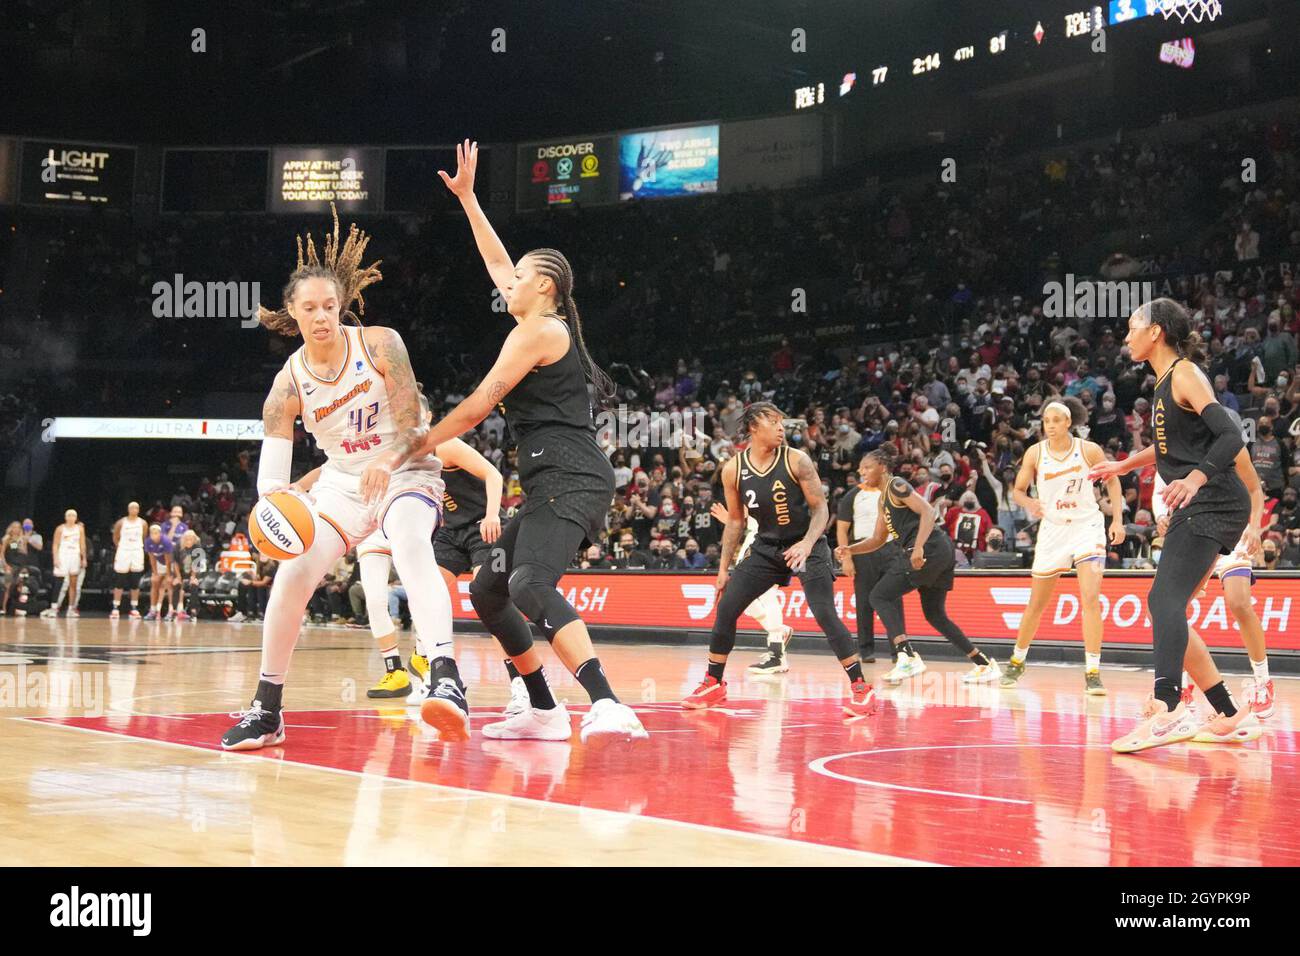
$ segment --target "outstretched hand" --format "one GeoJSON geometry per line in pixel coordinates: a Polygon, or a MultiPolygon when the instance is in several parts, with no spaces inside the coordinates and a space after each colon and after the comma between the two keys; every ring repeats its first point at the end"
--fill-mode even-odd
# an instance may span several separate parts
{"type": "Polygon", "coordinates": [[[478,144],[467,139],[463,143],[456,146],[457,168],[455,176],[449,176],[444,170],[439,170],[438,174],[451,192],[462,200],[472,196],[478,156],[478,144]]]}

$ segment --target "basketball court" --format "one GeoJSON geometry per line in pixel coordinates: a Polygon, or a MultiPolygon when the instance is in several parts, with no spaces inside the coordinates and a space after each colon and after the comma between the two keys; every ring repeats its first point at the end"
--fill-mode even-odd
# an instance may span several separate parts
{"type": "MultiPolygon", "coordinates": [[[[651,737],[639,742],[492,742],[475,733],[468,745],[442,744],[419,723],[417,708],[364,696],[381,669],[367,630],[305,627],[286,690],[287,743],[256,753],[222,753],[218,741],[257,678],[260,625],[115,623],[90,616],[77,620],[0,620],[0,746],[4,753],[0,854],[10,864],[80,865],[407,864],[434,865],[1060,865],[1291,866],[1300,864],[1300,748],[1292,728],[1300,702],[1297,680],[1277,676],[1277,709],[1259,741],[1239,746],[1185,744],[1131,756],[1112,755],[1109,742],[1129,728],[1150,686],[1150,672],[1133,668],[1104,669],[1109,697],[1084,698],[1079,667],[1033,663],[1017,690],[963,686],[958,665],[939,661],[909,685],[885,691],[876,717],[846,721],[839,708],[846,684],[829,654],[795,654],[784,678],[747,679],[742,670],[756,652],[733,656],[729,704],[717,710],[685,713],[676,704],[703,676],[704,649],[605,643],[599,650],[617,693],[637,710],[651,737]]],[[[486,637],[458,635],[458,654],[477,729],[499,715],[510,694],[504,668],[486,637]]],[[[586,697],[567,672],[548,663],[548,675],[578,721],[586,697]]]]}

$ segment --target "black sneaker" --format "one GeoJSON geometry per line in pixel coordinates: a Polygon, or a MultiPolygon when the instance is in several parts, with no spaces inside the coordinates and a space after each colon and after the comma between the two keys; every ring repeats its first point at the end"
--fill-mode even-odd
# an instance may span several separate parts
{"type": "Polygon", "coordinates": [[[222,747],[226,750],[251,750],[283,744],[286,736],[282,711],[267,711],[262,708],[260,701],[254,700],[249,710],[231,714],[231,716],[240,718],[239,722],[222,736],[222,747]]]}
{"type": "Polygon", "coordinates": [[[789,665],[781,645],[771,644],[767,654],[757,662],[747,668],[748,672],[756,675],[785,673],[789,671],[789,665]]]}
{"type": "Polygon", "coordinates": [[[470,723],[467,699],[463,688],[454,678],[444,676],[435,681],[431,680],[427,695],[421,706],[421,717],[424,722],[438,731],[441,740],[462,742],[470,739],[470,723]]]}

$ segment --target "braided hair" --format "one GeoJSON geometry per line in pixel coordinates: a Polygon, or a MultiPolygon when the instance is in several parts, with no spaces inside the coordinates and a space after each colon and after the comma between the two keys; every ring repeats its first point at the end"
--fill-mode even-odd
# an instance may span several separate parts
{"type": "Polygon", "coordinates": [[[594,388],[598,404],[603,405],[615,395],[614,382],[593,360],[585,343],[579,313],[572,294],[574,285],[573,269],[567,259],[558,249],[540,248],[528,252],[525,257],[533,260],[537,272],[552,279],[556,292],[556,305],[566,321],[575,339],[580,363],[588,380],[594,388]]]}
{"type": "Polygon", "coordinates": [[[745,440],[749,438],[752,426],[760,419],[774,415],[784,420],[784,414],[774,403],[766,401],[758,401],[745,406],[737,426],[737,440],[745,440]]]}
{"type": "Polygon", "coordinates": [[[340,302],[341,318],[350,318],[354,324],[361,326],[360,315],[364,315],[363,289],[383,279],[378,267],[382,259],[364,267],[359,263],[371,238],[354,223],[350,225],[346,240],[340,245],[340,226],[335,203],[330,203],[333,222],[333,233],[325,235],[323,257],[318,256],[311,234],[307,232],[305,255],[303,236],[296,236],[297,266],[283,289],[281,309],[274,311],[259,306],[258,319],[263,326],[282,335],[293,336],[300,334],[298,325],[288,309],[299,282],[312,278],[325,278],[334,282],[340,302]],[[358,313],[350,311],[355,302],[358,313]]]}
{"type": "Polygon", "coordinates": [[[900,454],[897,448],[891,442],[886,442],[866,454],[864,458],[870,459],[880,464],[888,474],[894,474],[899,462],[900,454]]]}

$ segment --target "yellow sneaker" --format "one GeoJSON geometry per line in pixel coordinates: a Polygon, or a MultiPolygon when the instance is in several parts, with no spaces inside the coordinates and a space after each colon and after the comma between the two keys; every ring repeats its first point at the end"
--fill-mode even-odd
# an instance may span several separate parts
{"type": "Polygon", "coordinates": [[[410,689],[411,683],[407,672],[403,669],[389,671],[376,685],[367,691],[367,697],[372,698],[388,698],[405,697],[410,689]]]}
{"type": "Polygon", "coordinates": [[[430,669],[428,658],[418,654],[412,654],[409,666],[411,671],[422,681],[426,683],[430,669]]]}

